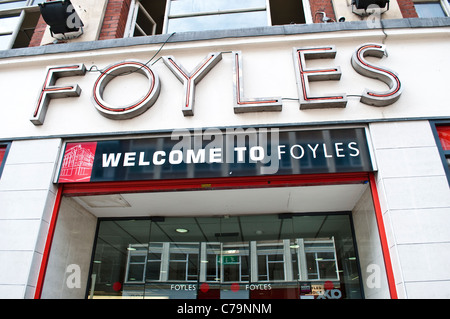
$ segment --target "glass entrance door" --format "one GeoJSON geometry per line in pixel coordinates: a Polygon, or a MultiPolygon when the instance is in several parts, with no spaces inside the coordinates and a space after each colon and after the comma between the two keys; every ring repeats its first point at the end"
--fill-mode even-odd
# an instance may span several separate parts
{"type": "Polygon", "coordinates": [[[270,299],[349,298],[363,298],[363,292],[361,286],[358,262],[349,214],[303,215],[299,214],[220,217],[163,218],[156,220],[101,220],[92,268],[91,297],[191,299],[270,299]]]}

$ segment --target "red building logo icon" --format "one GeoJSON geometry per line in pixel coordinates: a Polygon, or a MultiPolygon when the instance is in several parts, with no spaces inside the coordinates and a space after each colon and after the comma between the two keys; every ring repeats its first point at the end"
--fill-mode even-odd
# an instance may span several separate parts
{"type": "Polygon", "coordinates": [[[91,142],[87,143],[67,143],[59,178],[59,182],[88,182],[90,181],[97,143],[95,142],[91,142]]]}

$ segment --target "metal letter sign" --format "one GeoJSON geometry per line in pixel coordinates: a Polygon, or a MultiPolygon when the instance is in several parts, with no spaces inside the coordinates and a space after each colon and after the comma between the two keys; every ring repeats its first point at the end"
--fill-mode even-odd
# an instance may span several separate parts
{"type": "Polygon", "coordinates": [[[294,59],[296,66],[297,83],[298,87],[300,102],[300,109],[326,108],[345,107],[347,103],[347,99],[346,94],[329,95],[318,97],[312,97],[310,93],[309,84],[310,81],[340,80],[341,74],[340,67],[336,67],[327,69],[307,69],[305,60],[309,59],[328,58],[334,58],[336,54],[336,50],[334,46],[329,46],[327,47],[299,48],[294,48],[294,59]]]}
{"type": "Polygon", "coordinates": [[[30,120],[34,125],[41,125],[43,124],[50,100],[54,98],[61,98],[79,96],[81,92],[81,88],[77,85],[71,85],[59,87],[55,86],[55,83],[58,78],[73,76],[84,75],[86,71],[84,64],[77,64],[75,65],[52,67],[48,68],[45,81],[38,98],[37,105],[30,120]]]}
{"type": "Polygon", "coordinates": [[[195,86],[222,58],[222,53],[210,53],[192,72],[188,72],[178,63],[175,60],[172,56],[162,57],[164,62],[178,79],[184,84],[184,101],[182,111],[185,116],[190,116],[194,115],[193,109],[194,107],[194,100],[195,86]]]}
{"type": "MultiPolygon", "coordinates": [[[[149,65],[134,61],[123,61],[106,67],[94,83],[92,100],[95,107],[103,116],[116,120],[130,119],[143,113],[151,107],[159,97],[160,89],[160,81],[158,76],[149,65]],[[146,76],[149,82],[148,89],[144,97],[128,105],[112,105],[103,100],[103,93],[105,88],[111,80],[118,76],[126,75],[133,72],[137,72],[146,76]]],[[[306,67],[306,61],[312,59],[334,59],[336,55],[336,50],[334,46],[325,46],[321,47],[302,47],[293,49],[293,54],[299,99],[299,109],[345,108],[347,104],[347,95],[343,93],[318,96],[311,96],[309,85],[311,81],[338,81],[341,77],[341,71],[339,67],[316,69],[306,67]]],[[[377,106],[387,106],[397,101],[402,93],[402,86],[399,78],[394,71],[373,65],[366,61],[365,56],[382,57],[385,53],[385,45],[371,44],[364,44],[356,49],[351,59],[351,64],[356,71],[364,76],[381,80],[389,86],[389,90],[385,92],[377,92],[367,89],[362,94],[360,102],[365,104],[377,106]]],[[[85,74],[86,70],[83,64],[63,66],[49,68],[35,108],[31,120],[36,125],[43,125],[50,98],[76,97],[80,95],[81,90],[78,85],[73,85],[58,87],[54,85],[58,78],[85,74]]],[[[181,109],[184,116],[194,116],[194,98],[196,86],[222,59],[223,52],[214,52],[207,55],[190,73],[171,56],[161,57],[165,64],[184,86],[184,95],[181,109]]],[[[231,64],[233,72],[233,101],[229,100],[235,114],[241,113],[282,110],[282,97],[247,98],[244,93],[243,66],[243,59],[241,51],[231,51],[231,64]]]]}
{"type": "Polygon", "coordinates": [[[368,89],[365,90],[360,100],[362,103],[377,106],[386,106],[391,104],[398,100],[402,92],[402,87],[398,76],[393,71],[376,66],[371,64],[364,59],[365,56],[372,56],[380,58],[385,54],[385,46],[376,44],[365,44],[356,49],[352,56],[351,62],[354,69],[359,73],[365,76],[378,79],[384,82],[389,86],[389,90],[385,92],[375,92],[368,89]]]}
{"type": "Polygon", "coordinates": [[[94,85],[93,94],[94,105],[99,112],[106,117],[113,119],[130,119],[143,113],[152,106],[158,97],[160,92],[160,83],[158,75],[147,65],[134,61],[124,61],[107,67],[106,70],[101,73],[94,85]],[[149,85],[147,93],[140,100],[125,106],[114,106],[103,100],[103,92],[108,83],[117,76],[125,75],[131,72],[137,72],[146,76],[149,81],[149,85]]]}
{"type": "Polygon", "coordinates": [[[242,56],[240,52],[232,52],[234,61],[233,65],[234,75],[234,98],[235,102],[234,111],[235,113],[239,113],[261,111],[281,111],[282,105],[281,97],[277,98],[257,98],[247,99],[244,97],[243,82],[242,60],[242,56]]]}

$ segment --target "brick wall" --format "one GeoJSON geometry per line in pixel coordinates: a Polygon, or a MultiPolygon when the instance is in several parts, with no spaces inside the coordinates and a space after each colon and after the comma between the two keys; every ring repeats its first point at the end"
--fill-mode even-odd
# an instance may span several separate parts
{"type": "Polygon", "coordinates": [[[325,12],[327,17],[332,18],[330,19],[336,20],[336,19],[333,7],[332,0],[310,0],[310,4],[312,17],[314,23],[322,23],[323,14],[317,12],[325,12]]]}
{"type": "MultiPolygon", "coordinates": [[[[131,0],[109,0],[107,6],[105,15],[103,21],[103,23],[98,40],[111,39],[119,38],[123,37],[128,16],[130,5],[131,0]]],[[[47,27],[47,25],[41,16],[40,18],[34,32],[29,45],[31,47],[40,46],[45,32],[47,27]]]]}
{"type": "Polygon", "coordinates": [[[40,46],[41,44],[42,39],[46,30],[47,25],[41,15],[37,24],[29,44],[29,47],[33,47],[40,46]]]}
{"type": "Polygon", "coordinates": [[[412,0],[397,0],[398,4],[402,14],[403,18],[417,18],[418,16],[414,6],[414,4],[412,0]]]}
{"type": "MultiPolygon", "coordinates": [[[[336,21],[335,13],[333,7],[332,0],[310,0],[310,4],[312,17],[314,23],[322,23],[323,14],[317,12],[325,12],[328,17],[336,21]]],[[[418,17],[417,13],[415,9],[413,0],[397,0],[397,2],[401,11],[403,18],[416,18],[418,17]]]]}
{"type": "Polygon", "coordinates": [[[99,40],[112,39],[119,38],[123,37],[130,7],[131,0],[110,0],[108,3],[102,27],[100,33],[99,40]]]}

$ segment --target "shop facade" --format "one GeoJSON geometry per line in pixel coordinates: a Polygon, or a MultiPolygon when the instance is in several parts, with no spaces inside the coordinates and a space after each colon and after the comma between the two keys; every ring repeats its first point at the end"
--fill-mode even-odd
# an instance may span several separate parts
{"type": "Polygon", "coordinates": [[[307,299],[416,298],[447,298],[449,289],[448,256],[450,193],[448,176],[449,110],[444,78],[450,66],[447,57],[449,31],[447,18],[431,26],[420,18],[415,25],[406,21],[385,21],[387,29],[370,28],[359,22],[341,25],[293,26],[281,29],[223,31],[206,40],[198,33],[160,35],[144,40],[135,38],[34,48],[24,55],[12,53],[0,61],[4,104],[0,146],[1,163],[0,196],[3,206],[1,250],[0,297],[29,298],[307,299]]]}

